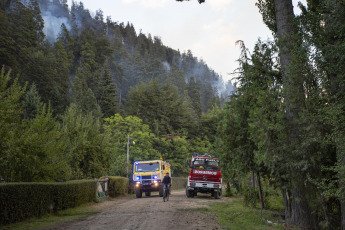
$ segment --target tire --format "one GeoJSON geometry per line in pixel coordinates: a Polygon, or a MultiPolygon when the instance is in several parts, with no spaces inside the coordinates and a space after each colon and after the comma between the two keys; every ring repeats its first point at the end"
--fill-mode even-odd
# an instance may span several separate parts
{"type": "Polygon", "coordinates": [[[141,198],[142,196],[142,191],[140,189],[136,189],[136,196],[137,198],[141,198]]]}
{"type": "Polygon", "coordinates": [[[149,197],[150,195],[151,197],[151,192],[145,192],[145,196],[149,197]]]}
{"type": "Polygon", "coordinates": [[[188,190],[188,187],[186,187],[186,196],[189,198],[193,198],[194,196],[194,191],[188,190]]]}
{"type": "Polygon", "coordinates": [[[169,193],[168,188],[167,190],[165,186],[164,185],[163,192],[163,200],[164,202],[169,200],[169,193]]]}
{"type": "Polygon", "coordinates": [[[165,193],[165,198],[167,202],[169,199],[169,192],[166,188],[165,193]]]}
{"type": "Polygon", "coordinates": [[[215,199],[220,199],[221,197],[221,191],[215,191],[214,194],[215,199]]]}
{"type": "Polygon", "coordinates": [[[163,197],[163,185],[160,185],[159,190],[159,196],[162,197],[163,197]]]}

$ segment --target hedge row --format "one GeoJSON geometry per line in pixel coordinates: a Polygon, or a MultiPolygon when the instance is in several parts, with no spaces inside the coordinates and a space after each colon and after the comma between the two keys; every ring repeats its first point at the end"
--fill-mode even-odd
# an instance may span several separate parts
{"type": "Polygon", "coordinates": [[[95,200],[96,188],[96,181],[92,180],[85,180],[81,181],[76,181],[53,183],[6,183],[0,184],[0,225],[3,225],[20,221],[32,217],[40,217],[47,213],[56,213],[57,211],[78,206],[95,200]]]}
{"type": "Polygon", "coordinates": [[[128,194],[129,188],[129,182],[128,178],[124,177],[116,176],[109,176],[109,187],[108,185],[109,191],[109,196],[111,197],[115,197],[120,195],[124,195],[128,194]]]}
{"type": "Polygon", "coordinates": [[[172,177],[172,189],[176,189],[174,190],[181,189],[185,189],[187,184],[187,178],[183,177],[172,177]]]}

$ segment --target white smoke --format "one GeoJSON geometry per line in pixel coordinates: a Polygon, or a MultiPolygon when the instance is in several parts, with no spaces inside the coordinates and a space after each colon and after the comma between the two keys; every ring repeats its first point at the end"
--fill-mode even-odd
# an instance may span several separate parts
{"type": "Polygon", "coordinates": [[[165,71],[169,73],[171,68],[168,62],[164,61],[165,62],[162,62],[163,67],[165,70],[165,71]]]}
{"type": "Polygon", "coordinates": [[[68,18],[64,17],[57,17],[53,16],[50,12],[46,11],[44,12],[42,12],[42,17],[44,21],[44,27],[43,31],[45,34],[48,41],[52,43],[56,41],[57,37],[59,34],[61,30],[61,25],[64,23],[67,29],[70,30],[71,28],[68,18]]]}

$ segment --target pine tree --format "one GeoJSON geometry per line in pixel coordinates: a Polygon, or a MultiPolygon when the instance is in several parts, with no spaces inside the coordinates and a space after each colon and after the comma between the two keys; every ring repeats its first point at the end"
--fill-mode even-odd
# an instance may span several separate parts
{"type": "Polygon", "coordinates": [[[69,63],[72,63],[74,60],[74,56],[73,52],[75,43],[74,39],[71,37],[69,32],[67,29],[65,24],[63,22],[61,25],[61,30],[58,36],[58,41],[59,39],[62,43],[64,47],[66,52],[67,52],[69,63]]]}
{"type": "Polygon", "coordinates": [[[200,99],[200,94],[197,88],[196,84],[194,80],[194,77],[191,77],[189,80],[187,88],[188,90],[188,94],[192,101],[192,105],[195,112],[199,119],[201,118],[202,112],[201,104],[200,99]]]}
{"type": "Polygon", "coordinates": [[[95,92],[96,98],[101,108],[102,112],[105,117],[109,117],[113,115],[118,112],[118,102],[117,98],[116,85],[113,80],[111,75],[111,71],[109,66],[108,61],[106,61],[102,69],[98,72],[97,88],[95,92]]]}
{"type": "Polygon", "coordinates": [[[67,53],[63,44],[62,40],[58,40],[54,45],[55,66],[54,87],[51,96],[51,103],[54,113],[61,114],[63,113],[69,102],[68,96],[69,92],[69,76],[71,63],[69,58],[68,51],[67,53]]]}
{"type": "Polygon", "coordinates": [[[29,91],[26,94],[24,98],[24,118],[28,119],[32,119],[35,118],[38,113],[42,111],[43,107],[43,104],[36,88],[36,85],[33,83],[30,87],[29,91]]]}
{"type": "Polygon", "coordinates": [[[18,79],[13,80],[10,76],[10,71],[5,74],[5,68],[3,67],[0,73],[0,127],[1,125],[0,134],[0,177],[7,181],[13,181],[12,177],[13,173],[11,164],[12,165],[16,163],[16,160],[14,155],[18,150],[16,146],[18,140],[20,136],[22,131],[21,126],[21,117],[23,113],[23,105],[21,99],[25,92],[25,87],[21,87],[18,82],[18,79]]]}
{"type": "Polygon", "coordinates": [[[38,3],[37,0],[30,0],[29,4],[29,8],[30,8],[33,15],[33,17],[35,24],[36,39],[37,45],[40,45],[43,41],[45,37],[45,35],[43,31],[44,25],[44,21],[41,15],[41,11],[38,3]]]}
{"type": "Polygon", "coordinates": [[[0,10],[0,61],[0,65],[1,67],[5,65],[8,68],[16,69],[17,67],[17,61],[15,55],[15,43],[11,36],[11,33],[8,20],[6,13],[6,12],[1,9],[0,10]]]}

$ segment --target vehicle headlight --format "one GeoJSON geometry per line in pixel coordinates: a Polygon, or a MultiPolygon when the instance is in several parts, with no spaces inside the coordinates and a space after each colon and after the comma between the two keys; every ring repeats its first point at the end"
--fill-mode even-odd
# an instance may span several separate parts
{"type": "Polygon", "coordinates": [[[158,179],[158,177],[159,176],[155,175],[154,174],[153,179],[158,179]]]}
{"type": "Polygon", "coordinates": [[[140,180],[140,176],[137,176],[136,179],[137,181],[140,180]]]}
{"type": "Polygon", "coordinates": [[[136,187],[139,187],[140,186],[140,182],[136,182],[136,187]]]}

